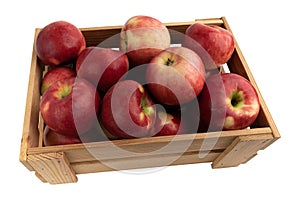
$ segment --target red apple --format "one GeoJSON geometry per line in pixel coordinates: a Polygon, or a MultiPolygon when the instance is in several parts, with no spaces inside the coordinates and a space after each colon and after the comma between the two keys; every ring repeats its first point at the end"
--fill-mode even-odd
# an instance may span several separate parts
{"type": "Polygon", "coordinates": [[[123,27],[121,31],[120,38],[120,47],[121,51],[127,53],[131,66],[135,66],[145,64],[150,62],[152,58],[162,51],[170,46],[170,35],[168,30],[164,24],[158,20],[154,18],[147,16],[134,16],[127,21],[123,27]]]}
{"type": "Polygon", "coordinates": [[[155,133],[155,136],[160,136],[175,135],[184,133],[184,126],[181,122],[180,115],[173,114],[161,111],[157,112],[155,128],[155,132],[157,131],[159,132],[155,133]]]}
{"type": "Polygon", "coordinates": [[[88,47],[82,51],[77,60],[76,66],[76,70],[79,77],[88,80],[98,87],[99,91],[105,92],[113,85],[128,71],[129,67],[129,62],[127,56],[123,53],[119,51],[106,48],[92,47],[88,47]]]}
{"type": "Polygon", "coordinates": [[[149,89],[151,93],[155,98],[159,102],[168,105],[177,105],[186,103],[196,98],[201,91],[203,87],[205,80],[205,71],[204,66],[200,57],[196,53],[189,49],[182,47],[170,47],[159,54],[152,59],[147,69],[146,76],[147,81],[149,89]]]}
{"type": "Polygon", "coordinates": [[[51,23],[44,27],[39,33],[36,39],[35,48],[37,55],[42,62],[47,65],[55,66],[67,63],[73,62],[77,58],[80,53],[86,46],[85,38],[82,33],[77,27],[72,24],[68,22],[62,21],[57,21],[52,23],[51,23]]]}
{"type": "Polygon", "coordinates": [[[113,140],[122,139],[113,134],[108,131],[103,124],[102,119],[101,121],[101,117],[100,116],[99,124],[103,133],[104,133],[106,139],[109,140],[113,140]]]}
{"type": "Polygon", "coordinates": [[[155,107],[152,101],[146,92],[142,85],[135,81],[131,80],[125,80],[117,83],[111,88],[108,91],[105,95],[103,99],[101,113],[101,117],[102,123],[106,130],[113,135],[118,138],[135,138],[146,137],[151,135],[151,131],[154,125],[155,121],[155,107]]]}
{"type": "Polygon", "coordinates": [[[80,135],[75,135],[61,134],[56,132],[52,130],[46,125],[45,129],[44,130],[44,144],[45,146],[60,145],[72,144],[85,143],[96,142],[105,140],[105,137],[101,131],[98,130],[100,129],[92,129],[85,133],[79,136],[80,135]]]}
{"type": "Polygon", "coordinates": [[[99,125],[98,123],[94,123],[96,124],[90,129],[86,132],[80,135],[79,136],[79,137],[83,144],[84,143],[96,142],[103,141],[107,140],[107,138],[102,129],[99,125]]]}
{"type": "Polygon", "coordinates": [[[230,58],[234,50],[234,39],[232,34],[227,30],[221,27],[213,25],[207,25],[200,23],[194,23],[187,28],[185,33],[187,37],[185,38],[182,45],[191,49],[195,51],[202,59],[205,65],[206,69],[211,69],[216,67],[227,62],[230,58]]]}
{"type": "Polygon", "coordinates": [[[92,84],[87,81],[83,79],[77,78],[68,78],[56,82],[51,86],[47,89],[42,97],[40,104],[40,110],[42,117],[47,125],[53,130],[58,133],[63,134],[75,135],[79,134],[80,135],[84,133],[92,127],[96,121],[100,102],[100,98],[98,93],[96,89],[92,84]]]}
{"type": "MultiPolygon", "coordinates": [[[[197,133],[199,128],[200,117],[200,113],[198,100],[197,98],[191,101],[186,104],[182,105],[180,108],[181,119],[184,123],[184,133],[197,133]]],[[[200,94],[198,96],[202,94],[200,92],[200,94]]]]}
{"type": "Polygon", "coordinates": [[[258,115],[260,109],[260,105],[257,93],[255,89],[249,81],[243,77],[239,75],[231,73],[224,73],[226,74],[214,75],[210,76],[207,80],[204,88],[198,99],[199,103],[200,113],[200,127],[201,131],[211,131],[226,130],[241,129],[245,128],[249,126],[254,122],[258,115]]]}
{"type": "Polygon", "coordinates": [[[78,135],[70,135],[60,134],[52,130],[47,126],[46,126],[44,130],[44,145],[46,146],[61,145],[74,144],[81,143],[81,141],[78,135]]]}
{"type": "Polygon", "coordinates": [[[42,96],[43,94],[51,85],[57,81],[67,78],[75,77],[76,75],[75,71],[68,67],[55,67],[48,71],[44,76],[42,80],[41,88],[41,92],[42,96]]]}

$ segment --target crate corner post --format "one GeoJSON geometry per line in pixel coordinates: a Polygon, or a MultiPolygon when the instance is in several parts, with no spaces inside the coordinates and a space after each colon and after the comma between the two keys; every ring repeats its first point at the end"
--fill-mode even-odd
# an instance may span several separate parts
{"type": "Polygon", "coordinates": [[[235,167],[241,164],[243,164],[247,162],[255,156],[256,156],[258,151],[262,150],[270,144],[274,139],[272,135],[270,134],[263,134],[261,135],[254,135],[238,136],[212,163],[212,168],[214,169],[218,168],[235,167]]]}
{"type": "Polygon", "coordinates": [[[51,184],[73,183],[76,183],[78,179],[68,160],[64,152],[58,152],[56,153],[52,153],[36,154],[28,155],[28,161],[35,171],[36,172],[36,176],[43,182],[47,182],[51,184]]]}

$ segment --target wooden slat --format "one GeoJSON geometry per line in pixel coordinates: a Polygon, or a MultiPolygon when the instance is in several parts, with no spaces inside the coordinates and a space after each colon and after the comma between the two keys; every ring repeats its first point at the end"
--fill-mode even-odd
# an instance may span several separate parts
{"type": "Polygon", "coordinates": [[[178,154],[159,156],[145,157],[121,159],[111,160],[107,160],[102,163],[100,161],[96,161],[76,163],[72,163],[71,165],[74,170],[77,174],[83,174],[88,173],[101,172],[117,170],[126,170],[131,169],[144,168],[157,167],[166,166],[166,161],[163,159],[174,160],[174,162],[168,164],[168,166],[187,164],[204,163],[211,162],[217,158],[221,154],[218,152],[214,152],[208,153],[202,158],[199,157],[199,152],[192,152],[188,153],[185,153],[181,155],[176,155],[178,154]]]}
{"type": "MultiPolygon", "coordinates": [[[[33,168],[27,163],[27,152],[28,148],[30,148],[38,146],[39,138],[38,121],[39,123],[39,109],[40,91],[39,89],[40,85],[42,69],[37,65],[37,57],[34,48],[33,49],[29,80],[25,112],[23,126],[23,131],[20,150],[19,160],[30,170],[33,168]]],[[[37,36],[40,31],[36,30],[34,40],[35,41],[37,36]]]]}
{"type": "MultiPolygon", "coordinates": [[[[273,120],[265,102],[260,92],[255,80],[245,59],[240,48],[239,47],[235,39],[235,49],[233,54],[231,58],[227,63],[229,68],[231,72],[237,73],[243,76],[249,80],[255,88],[258,94],[261,106],[261,111],[257,119],[253,125],[254,126],[259,127],[263,127],[267,126],[271,127],[273,134],[274,138],[279,139],[280,135],[274,121],[273,120]]],[[[225,17],[221,17],[224,23],[224,27],[231,32],[233,32],[232,31],[225,17]]]]}
{"type": "Polygon", "coordinates": [[[223,18],[210,18],[206,19],[197,19],[194,21],[200,22],[198,23],[202,23],[208,25],[212,25],[223,26],[223,18]]]}
{"type": "Polygon", "coordinates": [[[220,135],[219,133],[195,134],[181,135],[175,138],[170,136],[124,140],[118,140],[111,142],[102,142],[82,144],[52,146],[40,148],[31,148],[28,152],[29,155],[34,154],[53,153],[59,151],[65,152],[70,162],[80,162],[97,160],[113,159],[129,157],[138,157],[142,155],[160,155],[174,153],[182,153],[182,145],[190,144],[185,152],[217,150],[225,149],[237,136],[246,135],[258,135],[267,133],[271,133],[271,129],[267,128],[260,128],[258,129],[247,129],[236,131],[223,131],[220,135]],[[154,152],[170,143],[171,141],[173,145],[166,149],[154,152]],[[120,151],[121,147],[124,151],[120,151]]]}
{"type": "Polygon", "coordinates": [[[50,184],[69,183],[77,182],[77,178],[73,169],[72,169],[68,160],[63,152],[59,152],[57,153],[52,153],[33,155],[29,155],[28,157],[28,161],[37,173],[37,174],[43,182],[48,181],[50,184]]]}
{"type": "Polygon", "coordinates": [[[40,181],[44,182],[42,183],[47,183],[47,181],[48,180],[44,179],[44,177],[37,172],[35,172],[36,177],[40,179],[40,181]]]}
{"type": "Polygon", "coordinates": [[[274,140],[272,134],[263,134],[265,135],[249,136],[240,136],[235,139],[219,157],[215,159],[212,165],[213,168],[215,168],[234,167],[246,162],[255,156],[259,150],[263,149],[267,144],[268,146],[268,142],[274,140]]]}

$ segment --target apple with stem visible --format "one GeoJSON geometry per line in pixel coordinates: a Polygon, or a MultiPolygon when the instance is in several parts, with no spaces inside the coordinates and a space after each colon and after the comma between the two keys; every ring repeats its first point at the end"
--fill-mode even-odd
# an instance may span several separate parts
{"type": "Polygon", "coordinates": [[[57,21],[52,23],[51,23],[44,27],[39,33],[36,40],[35,47],[36,53],[39,58],[45,65],[56,66],[73,62],[77,58],[80,53],[86,46],[85,38],[82,33],[77,27],[70,23],[65,21],[57,21]]]}
{"type": "Polygon", "coordinates": [[[77,76],[84,79],[88,80],[96,86],[100,91],[104,93],[112,86],[128,71],[129,67],[129,63],[128,59],[126,55],[120,51],[107,48],[93,47],[88,47],[82,51],[77,60],[76,65],[77,76]]]}
{"type": "Polygon", "coordinates": [[[149,63],[151,59],[163,50],[170,47],[170,35],[168,30],[164,24],[158,20],[154,18],[147,16],[138,15],[130,18],[125,24],[122,28],[120,35],[120,48],[122,52],[126,53],[129,59],[131,67],[149,63]]]}
{"type": "Polygon", "coordinates": [[[173,106],[186,103],[196,98],[201,91],[204,85],[205,79],[205,69],[201,59],[196,53],[191,50],[187,48],[181,47],[170,47],[159,54],[153,58],[148,66],[146,73],[146,78],[148,85],[149,90],[156,100],[160,103],[173,106]]]}
{"type": "Polygon", "coordinates": [[[63,67],[56,67],[49,70],[44,76],[42,80],[41,89],[41,94],[43,95],[44,93],[51,85],[57,81],[68,78],[75,77],[76,75],[75,71],[68,67],[61,66],[63,67]]]}
{"type": "Polygon", "coordinates": [[[182,43],[183,46],[191,49],[197,53],[202,59],[205,65],[206,69],[212,69],[227,62],[230,58],[234,50],[234,40],[233,36],[231,32],[221,27],[214,25],[206,25],[198,22],[191,25],[186,29],[185,35],[184,39],[182,43]]]}
{"type": "Polygon", "coordinates": [[[223,74],[213,75],[208,78],[205,86],[202,92],[198,97],[200,112],[200,127],[201,131],[207,131],[230,130],[241,129],[245,128],[249,126],[254,122],[258,115],[260,110],[260,104],[259,100],[258,95],[255,89],[249,81],[240,75],[232,73],[225,73],[223,74]]]}
{"type": "Polygon", "coordinates": [[[40,104],[40,110],[42,117],[49,128],[58,133],[62,134],[73,135],[82,134],[89,130],[96,122],[99,108],[100,101],[100,97],[94,85],[83,79],[73,77],[73,78],[64,79],[56,82],[47,89],[43,95],[40,104]]]}
{"type": "Polygon", "coordinates": [[[152,130],[155,123],[155,106],[153,102],[142,85],[135,81],[131,80],[124,80],[117,83],[112,87],[108,91],[105,95],[102,102],[101,117],[102,123],[106,130],[113,135],[118,138],[139,138],[144,137],[151,136],[152,130]]]}

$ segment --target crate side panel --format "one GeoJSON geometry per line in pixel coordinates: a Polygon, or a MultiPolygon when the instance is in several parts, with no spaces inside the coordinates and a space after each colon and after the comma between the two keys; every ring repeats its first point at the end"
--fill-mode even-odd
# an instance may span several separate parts
{"type": "Polygon", "coordinates": [[[101,47],[111,47],[109,48],[119,47],[119,39],[111,38],[111,37],[116,35],[120,33],[121,29],[121,27],[117,26],[113,27],[109,27],[89,28],[84,28],[80,29],[82,32],[85,38],[87,47],[88,46],[97,46],[100,44],[101,47]],[[107,40],[109,41],[105,42],[103,42],[107,40]],[[102,46],[101,44],[102,42],[102,46]]]}
{"type": "MultiPolygon", "coordinates": [[[[40,86],[42,73],[43,69],[39,67],[37,57],[33,46],[32,58],[30,72],[28,87],[26,103],[24,118],[23,126],[23,130],[21,142],[20,153],[19,159],[29,170],[33,170],[27,162],[27,153],[28,149],[33,147],[37,147],[39,143],[39,132],[38,128],[39,120],[39,112],[40,90],[40,86]]],[[[39,32],[39,29],[36,29],[34,42],[39,32]]]]}
{"type": "Polygon", "coordinates": [[[71,163],[72,168],[75,170],[76,174],[83,174],[88,173],[101,172],[119,170],[123,170],[143,168],[157,167],[161,167],[166,166],[165,159],[176,160],[167,166],[188,164],[203,163],[211,162],[217,158],[220,154],[219,152],[215,152],[207,153],[205,157],[199,158],[199,152],[191,152],[180,155],[173,154],[169,155],[158,156],[148,157],[142,157],[131,159],[133,158],[122,159],[108,160],[102,163],[98,161],[85,162],[77,163],[71,163]]]}
{"type": "Polygon", "coordinates": [[[80,149],[67,151],[66,154],[71,162],[83,162],[87,161],[112,159],[133,158],[137,158],[141,156],[159,156],[173,153],[192,152],[202,150],[202,151],[219,150],[223,150],[233,141],[235,137],[228,137],[219,140],[215,142],[216,141],[210,140],[206,140],[205,145],[203,141],[197,140],[193,141],[192,143],[185,151],[181,150],[184,143],[178,142],[167,149],[160,149],[164,146],[169,144],[157,143],[157,144],[135,145],[125,146],[121,147],[113,146],[102,148],[80,149]]]}
{"type": "Polygon", "coordinates": [[[267,146],[268,146],[270,141],[274,140],[272,134],[263,134],[265,135],[251,136],[241,136],[237,137],[219,157],[213,162],[212,167],[215,168],[234,167],[246,162],[253,158],[257,153],[258,151],[263,149],[267,146]]]}
{"type": "Polygon", "coordinates": [[[271,128],[258,128],[256,129],[246,129],[238,131],[224,131],[220,134],[216,133],[179,135],[176,139],[170,136],[124,140],[118,140],[111,142],[102,142],[82,144],[66,145],[52,146],[40,148],[33,148],[29,150],[29,154],[53,153],[59,151],[65,152],[70,162],[84,162],[98,160],[115,159],[129,157],[138,157],[142,155],[150,155],[148,156],[175,153],[183,153],[182,145],[190,144],[184,152],[204,151],[219,150],[226,149],[236,137],[243,135],[257,135],[267,133],[271,133],[271,128]],[[172,146],[162,149],[166,146],[172,142],[172,146]]]}

